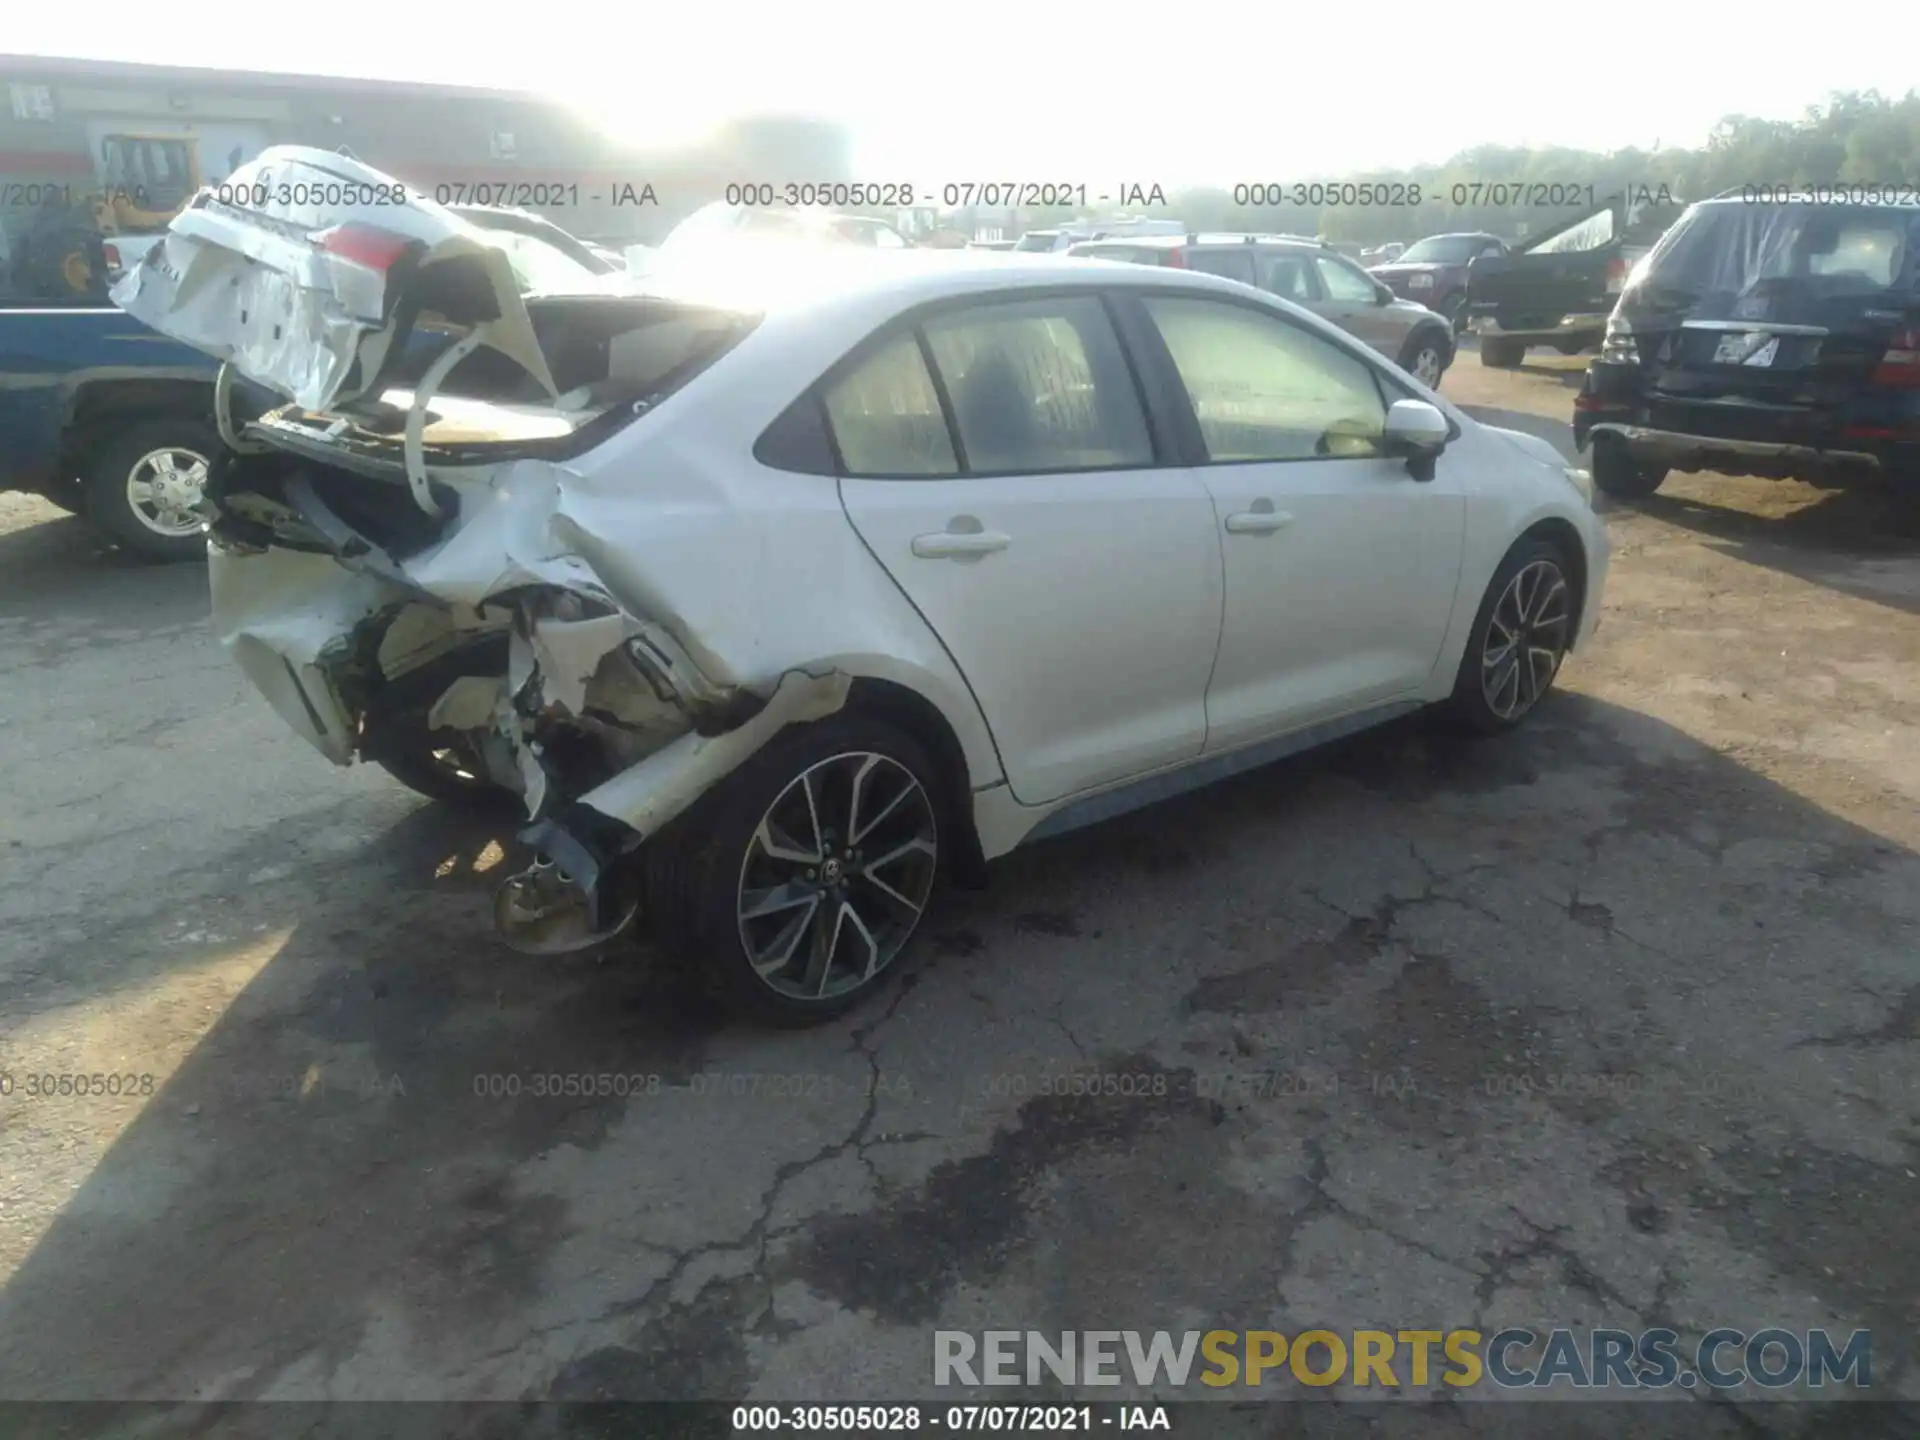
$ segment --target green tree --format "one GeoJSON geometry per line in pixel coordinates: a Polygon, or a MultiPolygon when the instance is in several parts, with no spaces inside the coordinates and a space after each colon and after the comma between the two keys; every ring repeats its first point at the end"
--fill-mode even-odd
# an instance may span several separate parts
{"type": "Polygon", "coordinates": [[[1339,178],[1418,187],[1419,202],[1402,206],[1238,206],[1226,190],[1189,190],[1174,196],[1168,210],[1196,229],[1283,231],[1370,244],[1453,231],[1487,231],[1513,238],[1539,234],[1581,214],[1584,203],[1540,208],[1520,203],[1499,187],[1520,187],[1521,202],[1536,198],[1524,188],[1535,185],[1571,190],[1582,203],[1590,190],[1596,203],[1628,189],[1668,187],[1676,197],[1693,201],[1748,185],[1797,186],[1836,182],[1920,186],[1920,91],[1895,100],[1872,91],[1835,93],[1793,121],[1736,115],[1724,117],[1699,147],[1603,152],[1482,144],[1437,165],[1339,178]]]}

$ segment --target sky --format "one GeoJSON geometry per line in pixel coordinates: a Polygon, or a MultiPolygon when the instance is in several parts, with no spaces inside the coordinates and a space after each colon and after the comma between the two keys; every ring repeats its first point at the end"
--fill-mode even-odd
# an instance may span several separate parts
{"type": "Polygon", "coordinates": [[[1848,7],[1846,25],[1807,24],[1811,10],[1782,4],[1775,19],[1682,0],[1610,0],[1598,7],[1561,0],[1432,0],[1416,3],[1170,6],[1163,0],[1091,7],[1077,0],[974,0],[940,6],[848,0],[604,4],[581,0],[541,7],[326,0],[295,20],[296,8],[217,0],[157,8],[150,0],[88,0],[81,44],[67,6],[16,3],[3,40],[9,52],[415,80],[540,91],[564,98],[635,141],[671,145],[744,113],[806,113],[847,125],[859,177],[929,186],[972,181],[1187,185],[1292,180],[1437,161],[1478,144],[1565,145],[1596,150],[1697,144],[1729,112],[1790,119],[1838,88],[1907,92],[1920,24],[1911,0],[1868,0],[1848,7]]]}

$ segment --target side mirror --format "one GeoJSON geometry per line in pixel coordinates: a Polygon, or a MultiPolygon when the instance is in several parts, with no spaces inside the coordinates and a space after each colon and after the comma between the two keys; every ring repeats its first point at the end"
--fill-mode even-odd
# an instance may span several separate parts
{"type": "Polygon", "coordinates": [[[1406,455],[1412,477],[1422,482],[1434,479],[1436,459],[1451,438],[1451,427],[1445,416],[1438,408],[1424,401],[1408,399],[1395,402],[1388,411],[1383,432],[1384,447],[1388,453],[1406,455]]]}
{"type": "Polygon", "coordinates": [[[1396,297],[1394,292],[1382,282],[1374,281],[1376,305],[1386,305],[1392,303],[1396,297]]]}

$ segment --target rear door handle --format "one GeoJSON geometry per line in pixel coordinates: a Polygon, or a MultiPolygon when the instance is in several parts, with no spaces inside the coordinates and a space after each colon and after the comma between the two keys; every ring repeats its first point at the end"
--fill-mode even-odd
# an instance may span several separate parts
{"type": "Polygon", "coordinates": [[[1291,524],[1294,517],[1288,512],[1280,512],[1273,509],[1268,504],[1267,508],[1258,508],[1229,515],[1224,522],[1225,528],[1229,533],[1244,534],[1262,534],[1275,532],[1291,524]]]}
{"type": "Polygon", "coordinates": [[[914,537],[911,543],[912,554],[920,558],[958,558],[982,555],[1003,550],[1011,544],[1011,537],[1005,533],[989,531],[965,532],[945,531],[914,537]]]}

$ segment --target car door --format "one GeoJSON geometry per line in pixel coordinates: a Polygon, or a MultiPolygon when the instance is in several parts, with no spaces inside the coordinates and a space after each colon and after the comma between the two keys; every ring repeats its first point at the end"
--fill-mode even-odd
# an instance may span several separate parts
{"type": "Polygon", "coordinates": [[[861,537],[946,646],[982,706],[1016,800],[1037,805],[1198,755],[1205,739],[1205,690],[1223,613],[1221,560],[1209,492],[1152,432],[1140,391],[1106,305],[1093,290],[1035,298],[995,298],[944,309],[877,342],[823,391],[826,414],[843,458],[843,505],[861,537]]]}
{"type": "Polygon", "coordinates": [[[1387,356],[1396,359],[1404,337],[1402,320],[1384,302],[1375,282],[1356,266],[1340,257],[1321,254],[1313,258],[1325,299],[1312,307],[1317,313],[1387,356]]]}
{"type": "Polygon", "coordinates": [[[1410,397],[1359,352],[1267,308],[1208,297],[1162,293],[1145,298],[1142,307],[1191,407],[1199,473],[1214,501],[1224,558],[1226,600],[1220,645],[1207,695],[1208,751],[1221,750],[1419,693],[1428,684],[1449,624],[1464,539],[1465,499],[1458,473],[1442,454],[1432,481],[1416,480],[1404,460],[1385,454],[1381,436],[1389,402],[1410,397]]]}

